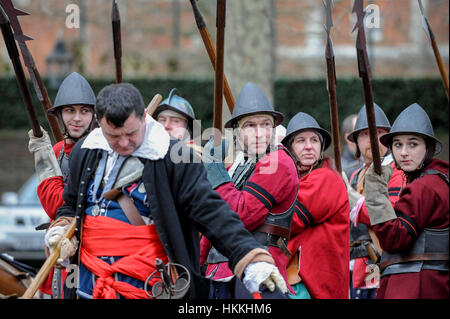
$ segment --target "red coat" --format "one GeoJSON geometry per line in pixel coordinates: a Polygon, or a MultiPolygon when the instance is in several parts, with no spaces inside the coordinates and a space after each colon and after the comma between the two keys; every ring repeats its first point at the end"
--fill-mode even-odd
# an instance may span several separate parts
{"type": "MultiPolygon", "coordinates": [[[[42,181],[38,186],[37,190],[37,194],[40,200],[42,206],[47,214],[51,220],[55,220],[57,209],[64,203],[62,196],[65,184],[63,181],[63,177],[59,176],[50,177],[42,181]]],[[[69,155],[72,149],[75,144],[65,144],[64,140],[55,144],[53,148],[56,158],[58,158],[64,145],[64,150],[65,154],[69,155]]],[[[41,285],[40,290],[46,294],[51,295],[52,293],[51,286],[53,278],[53,270],[51,270],[45,282],[41,285]]],[[[64,281],[68,273],[66,271],[62,271],[64,281]]]]}
{"type": "MultiPolygon", "coordinates": [[[[54,176],[56,177],[51,177],[44,180],[38,185],[37,192],[39,198],[42,206],[51,220],[55,219],[57,210],[64,202],[62,198],[62,195],[65,185],[61,176],[54,176]]],[[[57,159],[64,144],[64,150],[65,154],[69,155],[71,151],[74,144],[66,144],[63,140],[52,146],[57,159]]]]}
{"type": "MultiPolygon", "coordinates": [[[[254,172],[241,191],[235,188],[234,184],[230,182],[219,186],[216,190],[225,202],[227,202],[232,210],[237,212],[243,224],[249,231],[253,231],[263,224],[270,210],[274,214],[282,213],[289,209],[294,201],[297,194],[299,180],[295,163],[289,155],[283,150],[279,150],[270,153],[258,161],[255,167],[254,172]]],[[[286,280],[286,273],[287,261],[283,252],[277,247],[270,246],[269,251],[272,255],[279,270],[286,280]]],[[[226,263],[221,263],[213,279],[225,278],[233,275],[226,263]]],[[[203,237],[201,245],[201,263],[205,262],[210,247],[207,239],[203,237]]],[[[208,275],[216,265],[208,265],[207,273],[208,275]]]]}
{"type": "MultiPolygon", "coordinates": [[[[389,253],[397,253],[410,246],[421,232],[426,228],[441,229],[449,227],[449,188],[446,182],[440,177],[436,175],[426,175],[423,177],[415,180],[402,189],[399,200],[394,207],[397,218],[372,227],[379,239],[382,249],[389,253]]],[[[449,298],[449,273],[430,270],[423,270],[417,273],[396,274],[383,276],[377,294],[377,299],[390,299],[399,298],[403,299],[434,298],[449,298]]],[[[444,161],[435,159],[423,170],[435,169],[448,176],[449,164],[444,161]]]]}
{"type": "Polygon", "coordinates": [[[349,258],[350,254],[349,233],[349,213],[350,209],[346,187],[342,179],[337,172],[330,168],[329,159],[321,167],[314,170],[300,179],[300,188],[297,198],[297,205],[291,229],[291,238],[288,245],[289,250],[294,254],[299,250],[299,275],[313,299],[334,299],[338,298],[347,299],[349,292],[349,258]]]}

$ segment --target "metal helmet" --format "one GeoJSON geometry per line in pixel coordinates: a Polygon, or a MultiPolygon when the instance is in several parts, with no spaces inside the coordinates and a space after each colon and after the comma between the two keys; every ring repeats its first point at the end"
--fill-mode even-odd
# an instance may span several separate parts
{"type": "Polygon", "coordinates": [[[389,133],[384,135],[380,138],[380,142],[387,147],[390,147],[394,136],[402,134],[417,134],[422,136],[435,142],[435,149],[434,156],[440,153],[442,149],[442,144],[434,135],[432,124],[427,114],[419,104],[415,103],[409,106],[400,113],[394,122],[389,133]]]}
{"type": "Polygon", "coordinates": [[[164,99],[152,115],[155,121],[160,113],[166,110],[170,110],[180,114],[187,118],[187,128],[192,138],[196,138],[198,134],[201,134],[201,126],[200,121],[195,120],[195,114],[193,108],[189,102],[185,99],[178,95],[179,91],[174,87],[170,92],[168,98],[164,99]]]}
{"type": "Polygon", "coordinates": [[[57,110],[64,106],[69,105],[85,105],[95,107],[96,101],[96,97],[91,87],[85,78],[77,72],[73,72],[64,79],[58,90],[53,107],[48,110],[48,112],[54,115],[57,110]]]}
{"type": "MultiPolygon", "coordinates": [[[[357,137],[360,131],[368,129],[368,124],[367,120],[366,107],[367,106],[363,105],[358,114],[354,130],[348,135],[348,139],[352,142],[356,143],[357,137]]],[[[389,131],[391,128],[390,122],[381,108],[374,102],[374,111],[376,123],[376,128],[384,128],[389,131]]]]}
{"type": "Polygon", "coordinates": [[[246,116],[260,114],[271,114],[274,118],[274,126],[281,124],[284,119],[284,115],[280,112],[276,112],[266,96],[262,90],[256,85],[254,83],[248,82],[241,90],[238,98],[235,104],[231,119],[225,123],[224,128],[232,128],[236,124],[239,119],[246,116]]]}
{"type": "Polygon", "coordinates": [[[289,147],[288,143],[293,136],[301,131],[308,129],[317,130],[323,138],[323,144],[322,151],[324,151],[330,146],[331,142],[331,136],[329,132],[319,126],[317,122],[313,117],[308,114],[301,112],[299,112],[292,118],[288,124],[287,130],[286,132],[286,136],[281,142],[284,146],[289,147]]]}
{"type": "Polygon", "coordinates": [[[177,89],[173,88],[170,92],[168,98],[164,99],[161,103],[157,108],[153,114],[153,119],[157,119],[158,115],[165,110],[171,110],[181,114],[191,120],[195,120],[195,114],[193,109],[190,103],[185,99],[178,95],[179,93],[177,89]]]}

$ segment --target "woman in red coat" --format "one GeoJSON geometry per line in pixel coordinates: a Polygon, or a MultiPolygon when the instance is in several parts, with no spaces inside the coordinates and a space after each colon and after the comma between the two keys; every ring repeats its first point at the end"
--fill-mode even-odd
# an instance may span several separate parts
{"type": "Polygon", "coordinates": [[[417,104],[413,104],[400,113],[393,125],[391,131],[380,139],[382,143],[391,149],[397,167],[405,173],[407,185],[402,188],[399,199],[393,208],[388,199],[387,182],[392,172],[391,166],[382,166],[382,175],[376,174],[371,165],[365,177],[366,204],[373,229],[379,239],[383,252],[380,264],[381,276],[380,287],[377,292],[377,299],[422,299],[449,298],[449,273],[448,262],[449,240],[449,213],[448,162],[432,158],[441,151],[442,145],[434,136],[432,125],[425,111],[417,104]]]}
{"type": "Polygon", "coordinates": [[[340,298],[348,298],[349,290],[349,213],[350,209],[346,187],[340,175],[333,169],[330,159],[322,157],[324,152],[330,144],[331,140],[330,134],[319,126],[315,119],[307,114],[300,112],[288,123],[287,135],[282,142],[297,159],[297,166],[300,176],[300,186],[291,228],[291,236],[288,246],[293,255],[289,262],[288,273],[288,281],[295,291],[297,295],[291,298],[335,299],[340,298]]]}

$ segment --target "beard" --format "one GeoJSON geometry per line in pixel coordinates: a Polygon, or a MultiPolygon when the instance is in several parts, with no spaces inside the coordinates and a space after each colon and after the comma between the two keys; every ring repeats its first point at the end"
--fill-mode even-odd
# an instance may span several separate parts
{"type": "MultiPolygon", "coordinates": [[[[361,153],[365,159],[369,160],[371,162],[373,161],[373,157],[371,148],[369,143],[369,145],[368,146],[361,150],[361,153]]],[[[378,143],[379,153],[380,153],[380,157],[382,157],[385,155],[386,151],[386,150],[385,146],[380,143],[378,143]]]]}
{"type": "Polygon", "coordinates": [[[362,150],[361,151],[362,154],[364,158],[368,160],[373,161],[373,158],[371,149],[370,145],[368,146],[362,150]]]}

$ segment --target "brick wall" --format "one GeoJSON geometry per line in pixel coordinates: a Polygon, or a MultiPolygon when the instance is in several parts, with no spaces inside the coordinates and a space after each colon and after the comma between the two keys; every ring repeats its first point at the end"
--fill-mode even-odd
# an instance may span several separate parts
{"type": "MultiPolygon", "coordinates": [[[[379,6],[381,17],[381,28],[373,32],[374,41],[372,61],[375,76],[439,76],[430,46],[421,27],[421,17],[416,0],[377,0],[364,2],[379,6]]],[[[166,75],[171,73],[168,63],[173,54],[173,15],[172,8],[174,0],[119,0],[122,22],[123,59],[124,77],[166,75]]],[[[322,25],[324,21],[321,0],[274,0],[277,12],[275,24],[277,31],[277,63],[279,76],[308,77],[322,77],[324,68],[323,57],[323,43],[325,39],[322,25]]],[[[37,40],[28,42],[30,49],[42,74],[46,73],[45,57],[52,51],[59,30],[62,30],[66,41],[70,47],[79,36],[79,30],[65,28],[65,22],[67,15],[65,11],[66,5],[76,1],[44,0],[46,1],[15,0],[16,6],[32,14],[20,18],[24,32],[37,40]]],[[[89,0],[87,15],[87,75],[114,77],[114,70],[110,16],[111,10],[111,0],[89,0]]],[[[212,70],[193,18],[191,7],[188,1],[178,0],[180,5],[180,56],[178,75],[195,73],[199,75],[212,76],[212,70]]],[[[353,0],[335,0],[333,15],[335,26],[332,33],[335,48],[338,76],[353,76],[357,75],[354,48],[355,35],[350,33],[354,21],[351,11],[353,0]]],[[[448,16],[449,4],[447,0],[424,0],[429,20],[441,49],[441,53],[448,69],[449,20],[448,16]]],[[[199,1],[213,39],[215,34],[215,1],[199,1]]],[[[0,57],[7,58],[2,41],[0,47],[0,57]]]]}

